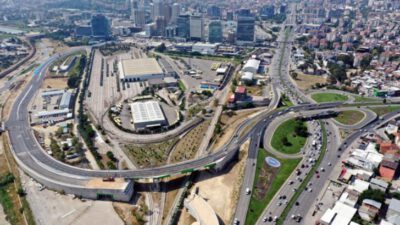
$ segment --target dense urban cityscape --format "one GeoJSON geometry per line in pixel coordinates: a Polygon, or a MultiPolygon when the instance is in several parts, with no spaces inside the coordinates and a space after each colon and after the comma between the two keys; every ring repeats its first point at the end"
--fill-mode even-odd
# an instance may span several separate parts
{"type": "Polygon", "coordinates": [[[109,225],[243,225],[373,225],[400,225],[400,0],[260,0],[254,1],[142,0],[0,0],[0,225],[104,224],[109,225]]]}

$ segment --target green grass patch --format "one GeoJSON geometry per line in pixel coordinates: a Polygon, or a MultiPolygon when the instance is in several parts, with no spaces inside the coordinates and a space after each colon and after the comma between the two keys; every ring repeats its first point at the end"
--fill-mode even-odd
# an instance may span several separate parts
{"type": "Polygon", "coordinates": [[[260,149],[257,156],[257,164],[254,184],[248,211],[247,214],[245,224],[250,225],[256,224],[257,219],[260,217],[265,207],[267,206],[283,184],[288,178],[302,159],[284,159],[278,158],[268,153],[264,149],[260,149]],[[270,167],[265,164],[265,157],[270,156],[277,158],[281,163],[281,168],[274,168],[270,167]]]}
{"type": "Polygon", "coordinates": [[[372,98],[360,96],[355,96],[354,99],[355,102],[373,102],[377,101],[381,102],[382,100],[376,98],[372,98]]]}
{"type": "Polygon", "coordinates": [[[281,105],[284,106],[290,107],[294,105],[286,95],[282,95],[281,100],[281,105]]]}
{"type": "Polygon", "coordinates": [[[348,111],[343,111],[339,113],[339,115],[334,119],[337,121],[342,124],[347,125],[352,125],[356,124],[361,121],[365,117],[364,113],[356,110],[346,110],[348,111]]]}
{"type": "Polygon", "coordinates": [[[185,92],[187,89],[183,82],[180,80],[179,79],[178,85],[179,89],[183,92],[185,92]]]}
{"type": "Polygon", "coordinates": [[[328,102],[334,102],[347,101],[348,99],[348,97],[344,95],[335,93],[314,93],[316,94],[312,94],[311,97],[312,99],[319,103],[328,102]]]}
{"type": "Polygon", "coordinates": [[[379,116],[395,111],[400,109],[400,106],[383,106],[381,107],[368,107],[368,109],[372,110],[374,112],[379,116]]]}
{"type": "Polygon", "coordinates": [[[321,124],[323,141],[321,149],[321,153],[315,165],[313,166],[308,174],[300,186],[299,185],[298,191],[296,191],[293,197],[289,200],[288,204],[285,208],[278,220],[276,224],[279,225],[283,225],[283,224],[291,209],[294,205],[298,198],[304,190],[307,185],[308,184],[318,168],[325,154],[327,145],[327,140],[326,131],[325,127],[323,123],[319,123],[321,124]]]}
{"type": "Polygon", "coordinates": [[[304,133],[302,133],[298,130],[302,129],[302,131],[306,130],[307,126],[305,122],[301,121],[296,121],[295,119],[291,119],[286,121],[279,126],[278,126],[273,135],[271,142],[272,147],[276,150],[286,154],[294,154],[298,153],[305,144],[308,136],[304,133]]]}

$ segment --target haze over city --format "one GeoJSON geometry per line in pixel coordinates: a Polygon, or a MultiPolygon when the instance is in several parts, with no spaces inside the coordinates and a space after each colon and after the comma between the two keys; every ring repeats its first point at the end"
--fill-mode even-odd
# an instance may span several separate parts
{"type": "Polygon", "coordinates": [[[98,225],[298,225],[400,225],[400,0],[228,0],[222,1],[168,0],[0,0],[0,225],[98,225]]]}

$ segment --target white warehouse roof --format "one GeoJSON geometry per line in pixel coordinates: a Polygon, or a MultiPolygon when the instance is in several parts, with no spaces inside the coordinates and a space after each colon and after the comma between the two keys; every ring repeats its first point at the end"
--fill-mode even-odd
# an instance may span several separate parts
{"type": "Polygon", "coordinates": [[[251,68],[255,70],[259,70],[258,69],[260,65],[260,61],[255,59],[249,59],[243,67],[243,71],[244,70],[248,68],[251,68]]]}
{"type": "Polygon", "coordinates": [[[141,76],[155,74],[163,74],[163,71],[159,65],[156,59],[152,58],[142,58],[140,59],[127,59],[121,60],[120,65],[120,70],[122,70],[120,75],[121,77],[122,78],[126,76],[141,76]]]}
{"type": "Polygon", "coordinates": [[[145,102],[135,102],[131,104],[132,119],[135,124],[139,123],[154,122],[165,121],[165,117],[164,116],[161,108],[158,102],[156,101],[147,101],[145,102]]]}
{"type": "Polygon", "coordinates": [[[321,222],[326,223],[324,224],[339,225],[348,225],[350,224],[353,217],[357,211],[358,210],[345,204],[340,202],[336,202],[334,207],[332,209],[328,209],[325,213],[321,218],[321,222]]]}

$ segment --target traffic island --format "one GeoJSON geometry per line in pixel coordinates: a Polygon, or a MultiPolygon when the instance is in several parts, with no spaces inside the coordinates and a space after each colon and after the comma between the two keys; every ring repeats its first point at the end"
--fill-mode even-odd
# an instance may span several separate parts
{"type": "Polygon", "coordinates": [[[278,126],[274,132],[271,141],[271,146],[276,150],[282,153],[287,154],[295,154],[299,153],[304,146],[307,140],[308,134],[306,122],[294,119],[289,119],[278,126]]]}
{"type": "Polygon", "coordinates": [[[256,171],[253,189],[248,211],[247,214],[245,224],[250,225],[256,224],[257,220],[261,215],[265,207],[267,207],[270,202],[278,191],[295,169],[301,160],[301,158],[291,159],[285,159],[277,157],[267,152],[263,149],[258,150],[257,160],[256,171]],[[272,166],[268,164],[266,159],[271,159],[267,157],[270,157],[280,162],[280,167],[272,166]]]}
{"type": "Polygon", "coordinates": [[[365,114],[362,112],[355,110],[349,110],[345,111],[341,111],[335,119],[338,123],[345,125],[353,125],[357,124],[362,121],[365,117],[365,114]]]}

